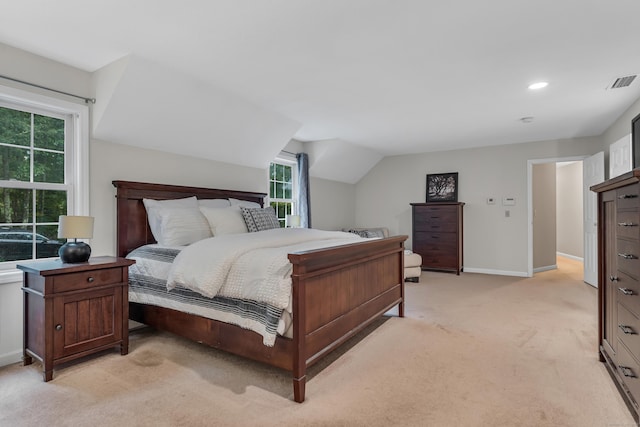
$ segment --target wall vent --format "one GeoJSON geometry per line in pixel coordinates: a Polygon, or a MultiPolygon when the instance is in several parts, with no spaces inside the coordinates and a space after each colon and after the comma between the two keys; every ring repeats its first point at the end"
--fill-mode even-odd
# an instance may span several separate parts
{"type": "Polygon", "coordinates": [[[616,78],[610,87],[610,89],[614,89],[627,87],[630,86],[637,76],[638,75],[632,75],[628,76],[616,78]]]}

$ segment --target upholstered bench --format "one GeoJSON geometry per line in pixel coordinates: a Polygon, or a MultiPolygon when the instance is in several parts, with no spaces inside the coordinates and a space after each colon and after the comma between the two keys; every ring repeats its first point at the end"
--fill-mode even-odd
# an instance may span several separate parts
{"type": "MultiPolygon", "coordinates": [[[[405,250],[404,257],[404,281],[419,282],[421,271],[422,258],[419,254],[414,253],[410,250],[405,250]]],[[[388,237],[389,235],[388,229],[384,227],[380,227],[378,228],[357,228],[343,229],[343,231],[354,233],[366,238],[379,238],[388,237]]]]}
{"type": "Polygon", "coordinates": [[[420,254],[414,253],[410,250],[405,250],[404,261],[404,273],[405,281],[418,282],[421,274],[421,270],[422,258],[420,254]]]}

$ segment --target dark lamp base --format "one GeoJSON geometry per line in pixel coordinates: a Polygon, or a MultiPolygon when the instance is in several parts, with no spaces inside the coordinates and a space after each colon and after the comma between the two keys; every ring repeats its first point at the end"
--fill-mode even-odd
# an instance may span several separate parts
{"type": "Polygon", "coordinates": [[[62,262],[67,263],[79,263],[86,262],[90,258],[91,250],[90,246],[83,242],[67,242],[59,248],[59,252],[58,253],[62,262]]]}

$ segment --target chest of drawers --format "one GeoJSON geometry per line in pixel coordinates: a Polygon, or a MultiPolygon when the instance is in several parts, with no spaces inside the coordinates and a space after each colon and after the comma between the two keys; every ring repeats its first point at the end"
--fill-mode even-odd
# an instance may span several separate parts
{"type": "Polygon", "coordinates": [[[599,273],[598,287],[599,323],[599,344],[600,360],[605,363],[611,375],[636,418],[640,412],[640,236],[640,171],[636,170],[592,187],[598,194],[598,235],[599,257],[598,261],[599,273]]]}
{"type": "Polygon", "coordinates": [[[441,202],[437,203],[411,203],[412,209],[412,242],[413,252],[420,254],[422,258],[422,268],[460,273],[463,268],[463,217],[462,210],[464,203],[456,202],[441,202]]]}

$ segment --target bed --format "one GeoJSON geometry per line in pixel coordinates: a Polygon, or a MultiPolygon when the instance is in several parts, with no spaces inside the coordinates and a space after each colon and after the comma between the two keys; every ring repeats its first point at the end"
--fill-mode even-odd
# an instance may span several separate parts
{"type": "MultiPolygon", "coordinates": [[[[153,305],[130,302],[130,318],[159,330],[167,331],[219,349],[289,371],[293,378],[293,399],[297,402],[305,401],[306,369],[397,305],[400,318],[404,316],[403,256],[405,235],[378,239],[367,239],[334,247],[289,253],[288,258],[292,266],[292,332],[289,337],[278,336],[272,346],[265,346],[261,335],[234,325],[173,309],[153,305]]],[[[123,181],[112,181],[116,188],[117,210],[117,256],[124,257],[141,246],[155,243],[148,222],[143,199],[167,200],[195,196],[199,199],[234,199],[263,204],[266,194],[262,193],[123,181]]]]}

